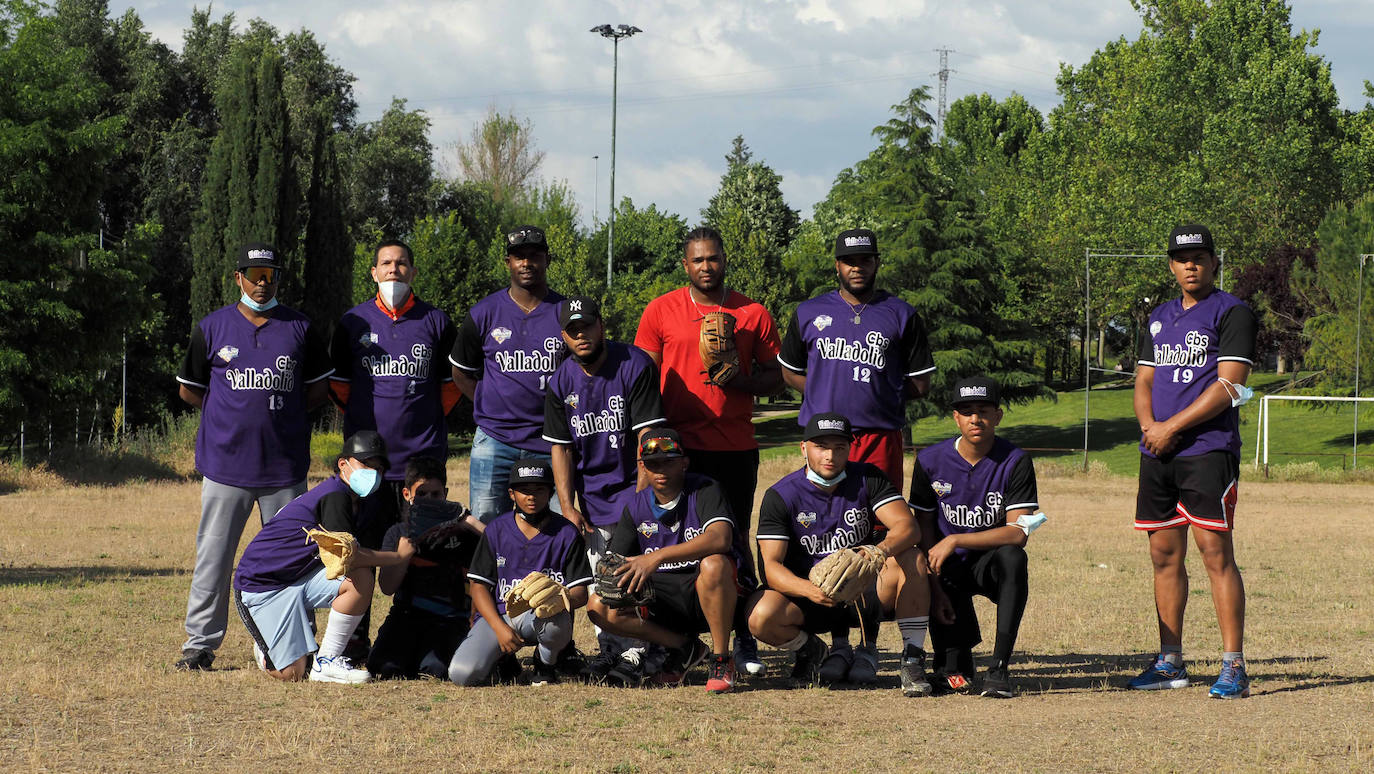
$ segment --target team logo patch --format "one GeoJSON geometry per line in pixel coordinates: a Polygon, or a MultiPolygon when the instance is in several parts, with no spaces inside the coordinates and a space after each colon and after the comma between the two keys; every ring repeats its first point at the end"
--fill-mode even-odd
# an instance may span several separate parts
{"type": "Polygon", "coordinates": [[[654,522],[641,522],[636,530],[645,537],[648,538],[658,533],[659,529],[658,523],[654,522]]]}
{"type": "Polygon", "coordinates": [[[1162,323],[1159,321],[1153,321],[1150,326],[1150,330],[1152,338],[1158,336],[1162,329],[1162,323]]]}
{"type": "Polygon", "coordinates": [[[377,343],[379,339],[378,335],[374,332],[369,331],[364,333],[359,337],[358,342],[361,346],[366,347],[377,343]]]}
{"type": "Polygon", "coordinates": [[[229,346],[225,346],[220,348],[217,352],[218,357],[222,359],[226,363],[230,362],[238,356],[240,351],[237,347],[229,346]]]}
{"type": "Polygon", "coordinates": [[[1177,235],[1175,242],[1178,246],[1187,245],[1201,245],[1204,241],[1202,233],[1187,233],[1177,235]]]}
{"type": "Polygon", "coordinates": [[[802,512],[797,514],[796,521],[804,528],[808,528],[817,521],[817,514],[814,512],[802,512]]]}
{"type": "Polygon", "coordinates": [[[578,408],[579,402],[579,398],[576,393],[572,393],[564,398],[564,402],[570,407],[575,410],[578,408]]]}
{"type": "Polygon", "coordinates": [[[977,397],[987,398],[987,390],[986,386],[977,385],[979,386],[964,386],[960,388],[960,398],[977,397]]]}
{"type": "Polygon", "coordinates": [[[496,563],[498,567],[506,567],[506,558],[499,554],[496,558],[496,563]]]}
{"type": "Polygon", "coordinates": [[[517,473],[518,477],[546,477],[545,468],[536,466],[532,466],[530,467],[519,467],[517,473]]]}
{"type": "Polygon", "coordinates": [[[858,246],[871,247],[872,245],[871,239],[867,236],[849,236],[844,239],[846,247],[856,247],[858,246]]]}
{"type": "Polygon", "coordinates": [[[512,332],[510,329],[503,327],[498,327],[491,332],[491,337],[496,340],[498,344],[503,344],[512,336],[512,332]]]}
{"type": "Polygon", "coordinates": [[[817,329],[817,330],[822,331],[833,323],[832,317],[828,315],[818,315],[813,321],[813,323],[817,329]]]}
{"type": "Polygon", "coordinates": [[[272,261],[276,259],[272,251],[263,249],[254,249],[248,251],[247,255],[250,260],[263,260],[272,261]]]}
{"type": "Polygon", "coordinates": [[[952,490],[952,486],[950,483],[941,481],[934,481],[931,485],[933,490],[938,497],[944,497],[950,494],[952,490]]]}

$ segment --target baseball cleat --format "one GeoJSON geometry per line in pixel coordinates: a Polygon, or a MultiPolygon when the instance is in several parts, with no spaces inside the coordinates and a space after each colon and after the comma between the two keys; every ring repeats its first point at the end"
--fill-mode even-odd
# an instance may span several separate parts
{"type": "Polygon", "coordinates": [[[536,651],[530,665],[531,669],[529,673],[529,686],[540,686],[559,683],[558,671],[555,664],[545,664],[536,651]]]}
{"type": "Polygon", "coordinates": [[[985,674],[980,695],[984,697],[995,698],[1014,698],[1015,692],[1011,680],[1009,670],[1005,665],[1000,664],[990,668],[985,674]]]}
{"type": "Polygon", "coordinates": [[[1190,685],[1185,666],[1181,664],[1176,666],[1168,662],[1163,654],[1159,654],[1153,664],[1129,682],[1127,688],[1135,690],[1154,690],[1184,688],[1190,685]]]}
{"type": "Polygon", "coordinates": [[[972,684],[962,672],[953,672],[943,673],[937,672],[932,681],[934,692],[939,695],[952,693],[963,694],[968,694],[972,692],[972,684]]]}
{"type": "Polygon", "coordinates": [[[322,657],[317,655],[313,660],[313,665],[309,675],[309,681],[351,684],[367,683],[372,677],[366,669],[355,668],[350,660],[345,656],[322,657]]]}
{"type": "Polygon", "coordinates": [[[182,656],[174,665],[175,669],[179,671],[209,671],[215,657],[214,651],[199,649],[188,649],[183,651],[182,656]]]}
{"type": "Polygon", "coordinates": [[[844,681],[854,660],[854,652],[852,647],[843,646],[833,649],[823,661],[819,670],[818,677],[822,684],[832,684],[844,681]]]}
{"type": "Polygon", "coordinates": [[[732,658],[728,656],[717,655],[712,657],[708,666],[708,679],[706,683],[706,689],[709,693],[718,694],[730,692],[733,688],[736,676],[735,664],[732,658]]]}
{"type": "Polygon", "coordinates": [[[627,687],[639,687],[644,681],[642,657],[643,648],[630,648],[621,655],[617,663],[609,672],[606,679],[609,684],[617,684],[627,687]]]}
{"type": "Polygon", "coordinates": [[[1219,677],[1210,689],[1209,694],[1210,698],[1228,699],[1247,698],[1250,694],[1250,683],[1243,661],[1237,660],[1223,661],[1219,677]]]}
{"type": "Polygon", "coordinates": [[[619,654],[603,649],[588,663],[587,674],[589,681],[595,683],[604,683],[613,669],[619,664],[620,658],[619,654]]]}
{"type": "Polygon", "coordinates": [[[861,645],[855,651],[854,658],[846,676],[850,683],[857,685],[871,686],[878,682],[878,654],[875,645],[861,645]]]}
{"type": "Polygon", "coordinates": [[[759,657],[756,639],[750,633],[736,633],[734,648],[734,662],[741,671],[751,676],[763,676],[766,671],[766,666],[759,657]]]}
{"type": "Polygon", "coordinates": [[[804,644],[796,651],[795,660],[791,675],[792,679],[801,686],[809,686],[817,684],[819,668],[829,653],[829,647],[816,635],[808,633],[804,644]]]}
{"type": "Polygon", "coordinates": [[[900,679],[903,696],[910,697],[930,696],[934,689],[927,677],[925,669],[926,654],[923,650],[913,645],[907,644],[903,652],[900,668],[900,679]]]}

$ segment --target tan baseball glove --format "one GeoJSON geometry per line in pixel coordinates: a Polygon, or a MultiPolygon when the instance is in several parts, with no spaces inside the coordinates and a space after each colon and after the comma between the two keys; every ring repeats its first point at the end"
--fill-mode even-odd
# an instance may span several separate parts
{"type": "Polygon", "coordinates": [[[699,339],[699,350],[708,383],[723,386],[732,380],[740,371],[740,360],[735,340],[736,318],[727,312],[717,311],[706,314],[701,323],[699,339]]]}
{"type": "Polygon", "coordinates": [[[845,604],[852,602],[875,583],[888,557],[886,551],[876,546],[865,545],[834,552],[825,557],[811,569],[808,577],[810,581],[838,603],[845,604]]]}
{"type": "Polygon", "coordinates": [[[551,617],[570,609],[571,605],[566,588],[546,574],[538,571],[529,574],[509,590],[504,598],[507,616],[512,619],[533,608],[536,618],[542,619],[551,617]]]}
{"type": "Polygon", "coordinates": [[[347,574],[352,565],[352,561],[358,547],[358,542],[350,533],[332,531],[319,528],[313,529],[303,528],[307,535],[318,544],[320,558],[326,569],[326,578],[332,580],[347,574]]]}

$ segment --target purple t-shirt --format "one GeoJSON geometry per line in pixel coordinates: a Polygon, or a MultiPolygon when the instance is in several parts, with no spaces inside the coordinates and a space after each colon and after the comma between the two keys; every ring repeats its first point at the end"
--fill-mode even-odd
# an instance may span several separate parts
{"type": "Polygon", "coordinates": [[[257,592],[281,589],[321,568],[317,544],[302,530],[322,526],[328,529],[351,531],[347,523],[339,523],[340,514],[346,520],[354,513],[356,500],[340,477],[336,476],[323,482],[286,505],[264,526],[246,547],[235,572],[234,587],[240,591],[257,592]]]}
{"type": "Polygon", "coordinates": [[[774,540],[789,542],[783,564],[793,573],[805,578],[813,566],[830,553],[869,542],[878,523],[875,513],[883,505],[903,498],[881,470],[867,463],[851,461],[846,464],[846,478],[831,492],[826,492],[809,481],[804,467],[787,475],[767,490],[760,506],[757,541],[774,540]]]}
{"type": "Polygon", "coordinates": [[[195,328],[177,381],[205,391],[196,443],[196,467],[204,477],[221,484],[240,487],[287,487],[304,480],[309,464],[310,429],[305,386],[325,379],[332,373],[325,343],[308,318],[294,309],[278,305],[264,324],[255,327],[232,303],[205,316],[195,328]]]}
{"type": "Polygon", "coordinates": [[[454,332],[446,313],[418,299],[395,321],[371,299],[346,312],[336,328],[331,349],[334,368],[332,380],[349,384],[349,397],[344,414],[343,435],[348,437],[358,430],[376,430],[385,441],[391,465],[385,475],[386,480],[404,480],[405,462],[413,456],[426,455],[441,460],[447,459],[447,427],[445,423],[441,387],[452,379],[443,359],[453,346],[454,332]]]}
{"type": "MultiPolygon", "coordinates": [[[[934,514],[936,525],[942,535],[977,532],[1007,525],[1007,511],[1027,508],[1039,508],[1036,480],[1030,456],[1006,439],[997,436],[989,453],[972,467],[957,451],[962,438],[957,436],[920,450],[916,457],[909,493],[909,504],[916,511],[934,514]]],[[[964,549],[955,549],[960,556],[968,552],[964,549]]]]}
{"type": "Polygon", "coordinates": [[[550,378],[544,409],[543,438],[552,444],[572,445],[575,459],[575,487],[585,516],[596,526],[613,527],[619,520],[622,508],[637,482],[637,440],[640,429],[664,422],[657,371],[652,361],[639,348],[607,340],[605,361],[595,375],[587,375],[574,357],[564,361],[550,378]]]}
{"type": "MultiPolygon", "coordinates": [[[[655,513],[652,503],[656,502],[653,489],[648,487],[634,494],[622,510],[622,514],[609,543],[610,550],[627,556],[644,554],[687,542],[704,532],[709,525],[719,522],[729,525],[733,534],[735,526],[723,491],[718,483],[703,476],[687,473],[682,491],[673,508],[661,514],[655,513]]],[[[696,571],[700,559],[661,564],[656,572],[675,572],[696,571]]],[[[731,558],[739,567],[741,557],[733,550],[731,558]]]]}
{"type": "MultiPolygon", "coordinates": [[[[1181,297],[1162,304],[1151,313],[1146,331],[1142,331],[1138,364],[1153,367],[1152,408],[1155,421],[1164,421],[1186,408],[1217,380],[1217,362],[1231,360],[1253,365],[1256,337],[1256,319],[1249,307],[1239,299],[1221,290],[1215,290],[1189,309],[1184,309],[1181,297]]],[[[1237,408],[1228,407],[1216,416],[1182,431],[1173,456],[1195,456],[1214,451],[1227,451],[1238,458],[1241,446],[1237,408]]],[[[1155,457],[1141,443],[1140,452],[1155,457]]]]}
{"type": "Polygon", "coordinates": [[[855,429],[890,430],[905,426],[904,391],[907,378],[933,373],[935,368],[922,321],[914,308],[899,298],[878,289],[871,302],[858,308],[859,323],[855,323],[856,310],[835,291],[802,302],[796,309],[777,361],[783,366],[807,377],[798,423],[803,427],[816,413],[837,412],[847,416],[855,429]]]}
{"type": "Polygon", "coordinates": [[[566,354],[558,318],[558,304],[564,297],[550,290],[541,303],[527,314],[504,289],[486,297],[473,306],[459,328],[456,341],[449,357],[450,363],[477,380],[474,405],[474,421],[484,432],[501,442],[524,450],[546,454],[550,452],[549,443],[542,438],[544,397],[548,379],[566,354]]]}
{"type": "Polygon", "coordinates": [[[495,596],[498,612],[505,614],[504,597],[512,587],[532,572],[542,572],[568,588],[590,584],[593,578],[583,539],[577,529],[566,519],[546,508],[537,525],[539,532],[532,538],[526,538],[515,521],[519,517],[512,511],[501,515],[487,526],[474,555],[467,577],[490,588],[495,596]]]}

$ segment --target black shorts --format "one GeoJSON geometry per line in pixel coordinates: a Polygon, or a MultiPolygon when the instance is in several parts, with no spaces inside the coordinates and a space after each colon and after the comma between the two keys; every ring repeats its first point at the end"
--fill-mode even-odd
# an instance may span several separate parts
{"type": "Polygon", "coordinates": [[[894,619],[890,611],[884,611],[878,599],[875,585],[853,603],[832,607],[823,606],[804,598],[790,596],[786,598],[801,609],[804,617],[802,630],[813,634],[829,633],[846,628],[862,628],[866,625],[872,627],[876,621],[894,619]],[[861,618],[861,607],[864,614],[861,618]]]}
{"type": "Polygon", "coordinates": [[[1234,527],[1234,514],[1238,493],[1239,459],[1226,451],[1215,451],[1195,456],[1175,456],[1166,461],[1141,454],[1135,529],[1150,531],[1189,524],[1200,528],[1217,531],[1231,531],[1234,527]]]}
{"type": "MultiPolygon", "coordinates": [[[[671,572],[656,572],[648,578],[654,589],[655,598],[647,608],[647,618],[671,631],[683,634],[698,634],[710,631],[710,626],[704,615],[695,585],[699,572],[694,570],[671,572]]],[[[737,615],[743,606],[737,601],[736,607],[737,615]]],[[[737,594],[739,587],[736,581],[737,594]]]]}

